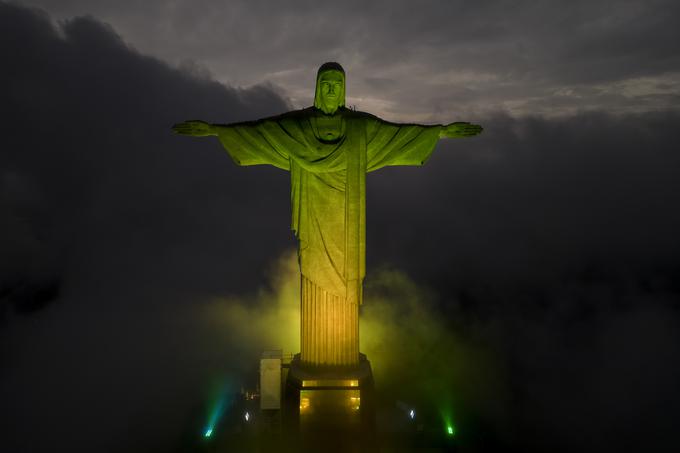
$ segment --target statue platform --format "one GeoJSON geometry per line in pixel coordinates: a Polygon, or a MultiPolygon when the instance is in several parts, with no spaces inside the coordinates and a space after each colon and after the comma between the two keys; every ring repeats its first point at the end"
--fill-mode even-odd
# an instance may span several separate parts
{"type": "Polygon", "coordinates": [[[359,364],[352,366],[331,366],[305,365],[296,354],[291,362],[284,388],[284,418],[288,432],[297,432],[302,442],[315,443],[330,432],[336,439],[339,433],[344,433],[350,438],[371,438],[375,429],[375,395],[373,378],[370,363],[364,354],[360,354],[359,364]]]}

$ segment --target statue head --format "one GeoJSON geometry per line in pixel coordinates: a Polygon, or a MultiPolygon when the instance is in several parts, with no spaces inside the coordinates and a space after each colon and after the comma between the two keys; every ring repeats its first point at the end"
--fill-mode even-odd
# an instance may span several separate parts
{"type": "Polygon", "coordinates": [[[314,106],[322,111],[326,114],[334,114],[338,108],[345,106],[345,74],[344,70],[340,64],[333,62],[327,62],[320,67],[317,73],[314,106]]]}

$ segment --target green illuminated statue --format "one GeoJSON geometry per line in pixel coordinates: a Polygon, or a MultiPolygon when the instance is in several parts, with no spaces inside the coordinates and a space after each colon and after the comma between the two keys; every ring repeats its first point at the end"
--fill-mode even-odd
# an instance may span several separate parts
{"type": "Polygon", "coordinates": [[[483,127],[463,122],[440,125],[397,124],[384,121],[370,114],[345,108],[345,72],[338,63],[325,63],[318,69],[314,106],[255,121],[221,125],[191,120],[172,127],[179,134],[199,137],[216,136],[237,165],[268,164],[291,172],[292,228],[299,242],[298,254],[302,277],[301,290],[301,362],[313,365],[353,365],[359,362],[358,308],[362,300],[362,283],[365,273],[365,174],[390,165],[424,165],[440,138],[470,137],[481,133],[483,127]]]}

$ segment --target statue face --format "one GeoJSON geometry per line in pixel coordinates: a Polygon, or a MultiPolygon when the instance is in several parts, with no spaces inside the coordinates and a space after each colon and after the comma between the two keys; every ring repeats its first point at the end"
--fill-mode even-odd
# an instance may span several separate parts
{"type": "Polygon", "coordinates": [[[334,113],[340,105],[344,104],[344,77],[339,71],[325,71],[321,74],[318,82],[319,84],[322,108],[327,113],[334,113]]]}

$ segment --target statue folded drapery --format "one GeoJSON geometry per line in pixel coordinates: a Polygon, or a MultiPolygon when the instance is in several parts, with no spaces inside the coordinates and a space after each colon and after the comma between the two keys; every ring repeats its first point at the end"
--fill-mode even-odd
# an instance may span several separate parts
{"type": "MultiPolygon", "coordinates": [[[[358,359],[358,307],[362,300],[362,284],[365,273],[365,173],[390,165],[421,165],[428,159],[438,141],[441,126],[428,126],[388,123],[368,114],[340,108],[335,115],[340,117],[342,135],[330,142],[320,140],[316,118],[324,114],[313,107],[262,120],[219,127],[218,137],[237,165],[270,164],[291,172],[292,228],[299,242],[298,256],[302,275],[307,282],[322,291],[329,300],[337,298],[352,308],[352,319],[349,326],[335,329],[337,324],[343,324],[341,318],[332,314],[317,327],[327,333],[310,333],[323,339],[330,336],[328,358],[311,347],[306,347],[305,316],[306,305],[322,303],[317,301],[302,304],[303,329],[301,358],[304,362],[310,354],[322,363],[335,364],[355,363],[358,359]],[[336,340],[330,331],[338,331],[336,340]],[[348,330],[357,332],[347,337],[348,330]],[[352,341],[342,341],[350,337],[357,339],[352,341]]],[[[303,284],[303,300],[308,297],[303,284]]]]}
{"type": "MultiPolygon", "coordinates": [[[[358,307],[362,302],[362,284],[365,273],[366,194],[365,187],[366,173],[391,165],[422,165],[427,161],[440,137],[453,130],[451,126],[390,123],[370,114],[345,108],[345,71],[336,63],[326,63],[318,71],[314,106],[261,120],[225,125],[209,125],[210,129],[201,135],[216,135],[236,164],[244,166],[266,164],[290,171],[291,181],[292,228],[299,242],[298,254],[301,273],[301,362],[316,365],[354,365],[359,359],[358,307]]],[[[175,131],[191,135],[188,128],[177,125],[175,131]]]]}

